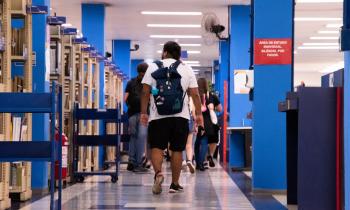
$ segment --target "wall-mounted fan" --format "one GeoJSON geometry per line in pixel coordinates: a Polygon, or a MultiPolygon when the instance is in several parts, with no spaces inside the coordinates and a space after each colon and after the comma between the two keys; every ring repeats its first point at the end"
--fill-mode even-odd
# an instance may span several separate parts
{"type": "Polygon", "coordinates": [[[221,25],[219,20],[215,13],[206,13],[203,15],[202,24],[202,34],[204,41],[205,44],[208,45],[212,45],[221,40],[227,40],[227,38],[223,38],[222,35],[225,29],[225,26],[221,25]]]}

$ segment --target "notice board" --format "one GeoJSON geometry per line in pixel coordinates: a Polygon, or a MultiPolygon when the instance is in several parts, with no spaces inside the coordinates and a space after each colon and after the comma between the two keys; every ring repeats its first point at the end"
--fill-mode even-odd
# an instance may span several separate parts
{"type": "Polygon", "coordinates": [[[257,65],[290,65],[292,62],[292,39],[288,38],[276,38],[262,39],[258,38],[260,39],[255,39],[254,46],[254,64],[257,65]]]}

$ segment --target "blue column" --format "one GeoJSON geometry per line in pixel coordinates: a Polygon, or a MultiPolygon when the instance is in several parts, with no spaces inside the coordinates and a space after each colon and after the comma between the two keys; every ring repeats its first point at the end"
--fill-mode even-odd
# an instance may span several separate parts
{"type": "MultiPolygon", "coordinates": [[[[229,96],[229,111],[230,115],[229,122],[229,127],[240,127],[251,126],[251,120],[247,119],[247,115],[251,110],[252,105],[249,99],[249,94],[238,94],[234,93],[234,70],[248,70],[250,65],[250,36],[251,32],[250,13],[250,6],[244,6],[240,5],[238,6],[231,6],[229,15],[230,19],[230,66],[229,75],[230,81],[229,96]]],[[[234,132],[230,137],[230,166],[239,168],[244,167],[244,134],[234,132]]]]}
{"type": "MultiPolygon", "coordinates": [[[[345,59],[344,82],[344,192],[345,210],[350,210],[350,131],[349,133],[350,125],[350,51],[345,51],[345,59]]],[[[344,0],[344,29],[350,29],[350,0],[344,0]]]]}
{"type": "MultiPolygon", "coordinates": [[[[87,37],[89,43],[92,44],[103,56],[105,53],[105,4],[82,4],[82,30],[83,34],[87,37]]],[[[100,61],[100,82],[99,97],[100,101],[99,104],[99,108],[104,108],[105,104],[104,87],[105,80],[104,82],[104,63],[100,61]]],[[[103,147],[100,147],[99,152],[99,166],[102,167],[103,165],[103,147]]],[[[102,123],[100,126],[100,130],[104,129],[102,123]]]]}
{"type": "Polygon", "coordinates": [[[113,40],[112,43],[112,56],[113,60],[127,76],[131,77],[131,62],[130,47],[131,41],[129,40],[113,40]]]}
{"type": "MultiPolygon", "coordinates": [[[[48,32],[46,23],[46,19],[47,15],[33,15],[32,23],[33,50],[36,54],[36,64],[33,68],[33,81],[32,85],[33,91],[37,93],[48,92],[50,91],[50,83],[49,78],[46,78],[46,72],[51,70],[46,68],[46,63],[50,63],[50,61],[46,59],[45,53],[50,53],[50,45],[48,37],[48,32]]],[[[32,190],[44,190],[48,188],[48,164],[45,162],[32,162],[32,190]]],[[[33,126],[32,135],[33,141],[49,140],[49,114],[33,114],[33,126]]],[[[50,0],[33,0],[33,5],[47,5],[50,9],[50,0]]]]}
{"type": "Polygon", "coordinates": [[[138,75],[137,70],[137,66],[143,62],[145,61],[142,59],[134,59],[132,60],[131,61],[131,71],[130,78],[133,78],[137,76],[138,75]]]}
{"type": "MultiPolygon", "coordinates": [[[[253,116],[254,120],[253,131],[253,188],[265,190],[286,190],[286,114],[278,112],[278,102],[285,100],[286,92],[291,91],[292,81],[292,66],[288,64],[282,65],[271,64],[260,65],[254,64],[254,76],[255,84],[253,108],[253,116]]],[[[285,38],[292,39],[293,9],[293,0],[255,0],[254,9],[254,39],[276,39],[285,38]]],[[[278,63],[284,63],[280,59],[278,63]]]]}
{"type": "MultiPolygon", "coordinates": [[[[112,56],[114,63],[116,63],[117,66],[119,66],[123,73],[127,75],[130,79],[131,77],[131,64],[130,47],[131,41],[129,40],[113,40],[112,43],[112,56]]],[[[127,82],[128,81],[123,81],[123,90],[125,90],[127,82]]],[[[127,107],[125,103],[124,104],[124,111],[127,111],[127,107]]]]}

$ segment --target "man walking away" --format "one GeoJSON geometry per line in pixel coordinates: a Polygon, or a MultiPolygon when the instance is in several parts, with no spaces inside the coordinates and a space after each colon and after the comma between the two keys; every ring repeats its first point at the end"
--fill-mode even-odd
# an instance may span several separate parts
{"type": "Polygon", "coordinates": [[[127,170],[135,172],[147,172],[148,170],[142,166],[143,161],[142,159],[145,152],[145,146],[147,138],[147,125],[140,124],[140,110],[141,98],[142,86],[141,82],[143,78],[148,67],[148,63],[140,63],[137,68],[138,76],[130,80],[127,84],[125,92],[125,101],[128,107],[129,127],[130,138],[129,145],[129,164],[128,162],[127,170]]]}
{"type": "Polygon", "coordinates": [[[149,127],[148,131],[151,150],[152,163],[155,173],[154,184],[151,191],[155,194],[159,194],[163,191],[161,186],[164,180],[162,172],[163,152],[167,147],[169,142],[172,153],[171,159],[172,181],[169,192],[174,193],[183,191],[183,187],[179,184],[182,162],[182,153],[185,149],[189,131],[189,127],[188,123],[190,116],[188,105],[189,101],[188,96],[192,97],[196,112],[196,121],[198,126],[203,126],[203,119],[201,111],[201,106],[196,78],[191,68],[180,61],[181,47],[175,42],[168,42],[163,46],[162,61],[154,63],[150,65],[142,81],[143,87],[141,102],[141,123],[146,126],[149,121],[149,127]],[[147,114],[147,108],[150,100],[150,115],[147,114]]]}

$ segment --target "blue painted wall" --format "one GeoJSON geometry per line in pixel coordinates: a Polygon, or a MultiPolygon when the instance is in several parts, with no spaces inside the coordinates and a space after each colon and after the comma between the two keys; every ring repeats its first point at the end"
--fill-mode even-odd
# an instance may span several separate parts
{"type": "Polygon", "coordinates": [[[224,81],[227,81],[229,84],[229,80],[230,56],[230,46],[229,41],[220,41],[219,44],[220,57],[218,61],[219,69],[219,70],[215,72],[215,88],[220,94],[220,101],[223,106],[224,102],[224,81]]]}
{"type": "MultiPolygon", "coordinates": [[[[50,83],[46,79],[46,71],[50,71],[50,69],[46,69],[46,62],[50,62],[49,60],[45,60],[46,58],[45,53],[46,49],[49,49],[49,45],[46,45],[48,29],[47,31],[46,20],[47,15],[33,15],[33,50],[36,54],[36,66],[33,67],[33,92],[50,92],[50,83]]],[[[48,163],[44,162],[32,162],[32,189],[44,189],[48,187],[48,163]]],[[[33,141],[49,140],[49,114],[33,114],[33,141]]],[[[45,5],[50,7],[50,0],[33,0],[33,5],[45,5]]]]}
{"type": "MultiPolygon", "coordinates": [[[[105,53],[105,4],[82,4],[82,33],[88,38],[88,42],[97,49],[100,54],[104,55],[105,53]]],[[[104,96],[105,91],[104,82],[105,84],[104,77],[105,74],[104,69],[104,63],[100,61],[100,81],[99,100],[100,98],[99,104],[99,108],[104,108],[105,104],[105,94],[104,96]]],[[[102,167],[103,165],[103,156],[104,154],[103,147],[100,147],[99,154],[99,166],[102,167]]],[[[104,129],[102,122],[100,125],[100,132],[104,129]]]]}
{"type": "MultiPolygon", "coordinates": [[[[119,66],[123,73],[127,75],[130,79],[131,77],[131,64],[130,47],[131,41],[129,40],[113,40],[112,43],[112,58],[114,62],[118,66],[119,66]]],[[[128,81],[123,81],[123,90],[125,90],[127,82],[128,81]]],[[[127,107],[125,103],[124,102],[123,109],[125,113],[127,111],[127,107]]]]}
{"type": "Polygon", "coordinates": [[[112,45],[112,54],[113,60],[116,64],[116,65],[120,67],[120,68],[126,75],[130,77],[131,75],[131,62],[130,47],[131,41],[129,40],[113,40],[112,45]]]}
{"type": "Polygon", "coordinates": [[[132,60],[131,61],[131,69],[130,78],[134,78],[138,75],[137,70],[137,66],[143,62],[145,61],[142,59],[134,59],[132,60]]]}
{"type": "MultiPolygon", "coordinates": [[[[253,188],[257,189],[274,190],[286,190],[286,117],[284,113],[278,112],[278,102],[283,101],[287,92],[291,90],[292,82],[291,76],[292,72],[291,65],[255,65],[254,68],[255,89],[253,107],[254,120],[253,129],[253,188]]],[[[281,0],[255,0],[254,38],[292,38],[292,9],[293,5],[291,0],[279,1],[281,0]]]]}
{"type": "MultiPolygon", "coordinates": [[[[234,94],[234,70],[248,70],[250,63],[250,35],[251,31],[250,22],[250,6],[231,6],[229,11],[230,23],[230,35],[229,50],[230,48],[229,56],[230,60],[229,65],[229,104],[229,127],[238,127],[251,126],[251,120],[247,119],[247,113],[251,111],[252,104],[249,100],[249,94],[234,94]]],[[[239,132],[234,132],[229,139],[229,146],[230,150],[229,155],[229,161],[230,167],[239,168],[244,167],[244,145],[245,137],[239,132]]]]}

